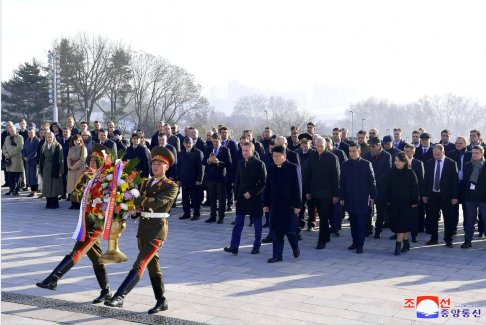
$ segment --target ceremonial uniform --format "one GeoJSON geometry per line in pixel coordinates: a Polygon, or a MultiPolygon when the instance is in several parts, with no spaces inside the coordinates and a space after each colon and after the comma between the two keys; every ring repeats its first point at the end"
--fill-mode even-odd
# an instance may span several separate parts
{"type": "MultiPolygon", "coordinates": [[[[39,287],[52,290],[56,289],[58,280],[72,268],[86,254],[91,260],[96,277],[101,289],[100,296],[93,301],[93,303],[99,303],[111,298],[110,290],[109,286],[108,279],[104,265],[99,262],[99,258],[102,254],[102,250],[100,240],[102,233],[102,229],[95,226],[94,222],[87,218],[85,240],[77,240],[70,254],[66,255],[62,261],[46,279],[36,284],[39,287]]],[[[70,197],[77,201],[81,201],[85,187],[90,178],[89,172],[85,172],[75,186],[75,190],[70,197]]],[[[96,167],[100,168],[108,157],[102,150],[108,151],[106,147],[95,143],[92,155],[101,159],[96,161],[96,167]]]]}
{"type": "MultiPolygon", "coordinates": [[[[142,210],[139,223],[137,234],[139,253],[133,265],[134,266],[118,289],[116,293],[110,301],[105,302],[105,305],[113,307],[122,307],[124,298],[135,286],[141,278],[146,267],[148,269],[151,283],[157,303],[155,307],[149,310],[149,313],[155,313],[164,310],[168,308],[167,302],[164,296],[164,286],[162,273],[160,269],[158,251],[167,238],[168,232],[168,217],[173,203],[177,197],[178,189],[178,185],[164,175],[159,179],[145,179],[141,186],[141,195],[135,199],[135,205],[142,210]]],[[[151,150],[152,158],[152,162],[158,160],[170,166],[174,164],[175,158],[171,151],[165,147],[157,146],[151,150]]]]}

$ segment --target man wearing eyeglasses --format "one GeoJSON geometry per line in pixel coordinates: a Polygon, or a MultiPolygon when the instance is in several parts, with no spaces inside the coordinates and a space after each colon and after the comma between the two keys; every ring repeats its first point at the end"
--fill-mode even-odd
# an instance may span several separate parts
{"type": "MultiPolygon", "coordinates": [[[[385,215],[386,204],[384,200],[385,196],[387,175],[391,169],[392,165],[391,155],[382,148],[381,141],[377,136],[369,140],[370,147],[371,151],[367,153],[363,156],[363,159],[370,161],[375,175],[377,192],[375,203],[376,207],[377,215],[375,223],[375,231],[374,238],[377,239],[381,238],[381,234],[385,215]]],[[[371,208],[368,217],[368,234],[372,234],[372,210],[371,208]]]]}

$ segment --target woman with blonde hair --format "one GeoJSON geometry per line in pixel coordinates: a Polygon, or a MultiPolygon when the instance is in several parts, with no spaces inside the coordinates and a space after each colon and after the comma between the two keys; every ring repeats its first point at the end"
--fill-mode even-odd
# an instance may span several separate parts
{"type": "Polygon", "coordinates": [[[62,146],[56,141],[55,134],[52,132],[46,132],[46,141],[41,152],[39,166],[39,173],[42,177],[43,181],[42,194],[47,199],[46,206],[47,209],[55,209],[59,208],[59,201],[58,197],[63,194],[63,187],[62,176],[64,172],[64,163],[62,146]]]}
{"type": "MultiPolygon", "coordinates": [[[[68,194],[72,193],[75,189],[76,184],[78,180],[82,175],[85,170],[85,164],[87,157],[88,153],[81,135],[77,134],[71,138],[69,151],[67,157],[67,163],[68,173],[67,178],[66,191],[68,194]]],[[[68,209],[73,209],[77,208],[76,202],[71,202],[71,207],[68,209]]]]}

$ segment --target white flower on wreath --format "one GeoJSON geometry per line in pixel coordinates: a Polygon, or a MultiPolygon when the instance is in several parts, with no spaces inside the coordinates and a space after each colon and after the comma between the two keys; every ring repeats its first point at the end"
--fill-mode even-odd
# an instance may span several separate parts
{"type": "Polygon", "coordinates": [[[140,196],[140,191],[139,193],[138,189],[134,189],[130,190],[130,192],[133,196],[134,197],[136,198],[140,196]]]}
{"type": "Polygon", "coordinates": [[[122,210],[128,211],[128,207],[127,204],[123,203],[120,203],[120,208],[121,206],[122,210]]]}

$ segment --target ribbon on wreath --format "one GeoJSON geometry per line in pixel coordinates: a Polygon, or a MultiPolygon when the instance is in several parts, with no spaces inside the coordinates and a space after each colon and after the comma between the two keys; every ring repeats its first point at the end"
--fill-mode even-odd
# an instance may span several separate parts
{"type": "Polygon", "coordinates": [[[116,165],[114,169],[112,179],[110,183],[111,191],[107,209],[106,211],[104,221],[103,240],[107,240],[109,239],[114,215],[116,202],[116,197],[118,185],[125,165],[121,160],[116,165]]]}
{"type": "Polygon", "coordinates": [[[78,221],[76,228],[73,234],[72,238],[77,240],[78,241],[85,241],[86,231],[86,205],[88,197],[88,193],[89,193],[94,182],[98,175],[98,172],[88,183],[85,188],[84,191],[80,206],[80,210],[79,214],[78,221]]]}

